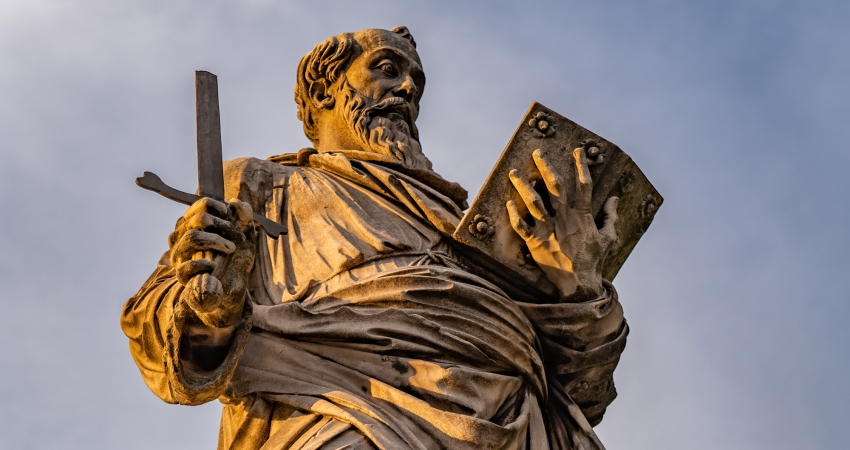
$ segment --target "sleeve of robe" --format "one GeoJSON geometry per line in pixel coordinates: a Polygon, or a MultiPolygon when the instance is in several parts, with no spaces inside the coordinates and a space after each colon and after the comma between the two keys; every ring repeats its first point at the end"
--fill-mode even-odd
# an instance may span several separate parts
{"type": "Polygon", "coordinates": [[[604,293],[597,299],[573,303],[540,304],[518,303],[538,331],[538,336],[541,342],[550,385],[550,397],[568,397],[564,398],[550,398],[550,402],[565,402],[564,408],[571,405],[578,407],[590,426],[599,424],[607,407],[617,396],[613,381],[613,373],[625,346],[628,329],[616,291],[611,283],[606,281],[604,293]]]}
{"type": "MultiPolygon", "coordinates": [[[[121,317],[121,328],[130,341],[130,351],[147,386],[164,402],[191,405],[198,405],[218,398],[225,390],[247,341],[251,326],[251,300],[247,297],[241,320],[237,323],[230,342],[226,349],[214,349],[211,356],[209,347],[192,345],[186,328],[192,326],[194,315],[180,297],[183,290],[170,263],[170,252],[166,252],[159,261],[157,268],[137,293],[125,303],[121,317]]],[[[265,206],[263,199],[270,191],[271,173],[256,169],[258,161],[251,157],[225,162],[226,198],[238,198],[249,203],[256,212],[263,213],[265,206]]]]}
{"type": "Polygon", "coordinates": [[[210,360],[209,355],[197,355],[203,347],[192,346],[186,330],[193,323],[194,315],[180,298],[184,287],[178,283],[173,268],[167,263],[171,256],[166,252],[157,268],[135,296],[125,303],[121,318],[122,329],[130,341],[130,350],[145,382],[152,392],[165,402],[189,405],[198,405],[218,398],[226,387],[246,342],[250,328],[251,304],[246,300],[242,317],[237,325],[228,347],[219,351],[223,357],[214,358],[218,363],[214,368],[203,362],[210,360]]]}

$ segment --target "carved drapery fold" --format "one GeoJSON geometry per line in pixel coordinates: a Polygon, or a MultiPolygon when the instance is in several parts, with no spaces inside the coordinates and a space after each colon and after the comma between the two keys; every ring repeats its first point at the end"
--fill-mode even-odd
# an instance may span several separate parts
{"type": "Polygon", "coordinates": [[[165,259],[138,294],[126,303],[121,325],[131,341],[131,351],[149,388],[170,403],[199,404],[220,396],[225,404],[219,448],[259,449],[292,448],[305,434],[322,432],[329,440],[362,436],[379,448],[484,448],[500,439],[510,448],[602,448],[590,425],[598,423],[615,394],[611,377],[628,334],[616,293],[608,282],[603,297],[580,303],[527,304],[513,301],[497,287],[455,265],[449,250],[440,243],[460,219],[459,193],[446,180],[426,184],[379,161],[360,161],[341,154],[307,154],[308,167],[297,165],[297,157],[277,159],[292,166],[247,158],[226,163],[227,197],[245,201],[271,219],[286,224],[291,233],[276,240],[261,237],[249,288],[251,297],[224,360],[215,370],[199,371],[181,355],[181,337],[189,315],[179,301],[181,289],[165,259]]]}

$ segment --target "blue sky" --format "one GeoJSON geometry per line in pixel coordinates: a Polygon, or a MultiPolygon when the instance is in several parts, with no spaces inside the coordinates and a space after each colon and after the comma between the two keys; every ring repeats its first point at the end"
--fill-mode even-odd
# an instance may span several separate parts
{"type": "Polygon", "coordinates": [[[308,145],[296,118],[292,90],[297,59],[328,35],[365,28],[407,25],[417,40],[428,79],[419,122],[423,146],[439,173],[476,193],[531,101],[537,100],[614,142],[631,155],[666,199],[653,224],[615,280],[632,332],[615,378],[620,395],[597,430],[608,449],[840,449],[850,440],[850,363],[848,318],[850,191],[850,3],[823,1],[627,1],[490,2],[194,1],[0,0],[0,407],[0,448],[205,449],[216,445],[219,406],[185,407],[165,405],[147,391],[130,357],[118,321],[121,306],[151,272],[182,207],[133,186],[133,178],[150,169],[183,190],[195,189],[193,70],[208,69],[219,76],[225,158],[289,153],[308,145]]]}

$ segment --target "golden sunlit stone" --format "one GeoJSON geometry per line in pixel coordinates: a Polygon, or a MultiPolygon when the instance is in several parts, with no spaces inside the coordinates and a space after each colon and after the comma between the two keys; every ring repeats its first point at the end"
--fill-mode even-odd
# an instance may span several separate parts
{"type": "MultiPolygon", "coordinates": [[[[223,403],[219,448],[257,450],[310,449],[602,449],[593,429],[616,394],[611,378],[628,335],[621,307],[605,268],[619,268],[631,248],[617,250],[618,239],[632,246],[640,236],[621,236],[619,231],[647,225],[661,200],[636,194],[621,183],[613,188],[602,185],[640,174],[636,167],[606,171],[595,191],[593,181],[603,167],[613,167],[626,158],[601,141],[573,143],[567,120],[534,103],[517,136],[570,146],[558,157],[525,144],[500,162],[490,181],[502,187],[484,192],[465,216],[467,191],[437,175],[421,149],[416,121],[426,80],[413,37],[404,26],[389,31],[373,29],[338,35],[319,44],[299,62],[295,92],[299,118],[313,147],[263,160],[247,157],[225,162],[219,172],[218,104],[209,90],[212,74],[200,75],[199,90],[199,197],[173,190],[151,173],[139,178],[139,185],[191,205],[168,238],[169,247],[152,276],[123,308],[121,323],[144,381],[161,400],[194,406],[217,399],[223,403]],[[515,247],[475,245],[509,238],[515,247]],[[625,204],[640,203],[638,211],[618,209],[618,194],[625,204]],[[500,260],[506,248],[513,262],[500,260]]],[[[649,183],[630,185],[658,195],[649,183]]]]}

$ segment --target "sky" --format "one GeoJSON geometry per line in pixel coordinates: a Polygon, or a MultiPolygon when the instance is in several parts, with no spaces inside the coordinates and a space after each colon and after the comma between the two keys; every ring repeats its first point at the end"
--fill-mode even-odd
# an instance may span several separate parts
{"type": "Polygon", "coordinates": [[[215,447],[220,407],[216,402],[198,407],[167,406],[147,390],[131,358],[118,323],[121,307],[153,270],[182,207],[135,186],[133,180],[147,169],[173,186],[190,192],[196,188],[193,70],[209,70],[219,76],[224,157],[266,157],[307,147],[292,98],[297,60],[323,39],[340,32],[407,25],[416,39],[428,80],[418,124],[423,147],[438,173],[476,193],[531,102],[538,101],[612,141],[630,154],[666,200],[615,281],[632,334],[614,377],[619,395],[596,430],[608,449],[842,449],[850,439],[850,332],[848,326],[850,187],[850,3],[843,1],[520,1],[220,1],[0,0],[0,449],[206,449],[215,447]]]}

